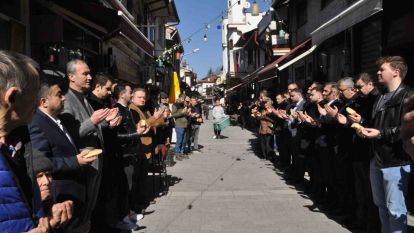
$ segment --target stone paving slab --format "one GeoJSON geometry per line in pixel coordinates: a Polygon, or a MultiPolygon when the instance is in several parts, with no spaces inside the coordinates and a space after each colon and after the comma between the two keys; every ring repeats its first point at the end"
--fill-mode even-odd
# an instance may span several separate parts
{"type": "Polygon", "coordinates": [[[251,132],[235,127],[230,127],[224,130],[223,135],[229,138],[221,139],[212,139],[212,123],[208,121],[201,127],[199,143],[204,146],[203,153],[190,155],[190,159],[177,162],[174,166],[168,169],[169,174],[182,180],[170,187],[169,193],[157,199],[157,203],[148,207],[147,211],[151,213],[138,223],[145,228],[134,232],[147,233],[275,233],[340,233],[349,231],[323,214],[309,211],[305,206],[313,204],[310,200],[300,196],[296,190],[286,184],[276,172],[271,164],[256,157],[252,151],[251,144],[255,137],[251,132]]]}

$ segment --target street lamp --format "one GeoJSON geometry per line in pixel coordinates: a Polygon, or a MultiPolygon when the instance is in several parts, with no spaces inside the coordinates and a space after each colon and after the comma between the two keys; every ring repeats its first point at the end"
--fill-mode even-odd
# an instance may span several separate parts
{"type": "Polygon", "coordinates": [[[184,56],[192,54],[197,52],[201,49],[198,48],[193,49],[191,52],[190,52],[182,55],[183,58],[184,56]]]}
{"type": "Polygon", "coordinates": [[[201,50],[198,48],[196,48],[191,51],[191,52],[183,54],[181,58],[181,60],[180,65],[182,63],[184,55],[185,56],[190,55],[198,52],[199,51],[201,50]]]}

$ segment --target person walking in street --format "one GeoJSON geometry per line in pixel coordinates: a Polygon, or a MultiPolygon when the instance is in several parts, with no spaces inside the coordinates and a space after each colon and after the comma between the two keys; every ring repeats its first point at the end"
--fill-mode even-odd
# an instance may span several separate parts
{"type": "Polygon", "coordinates": [[[374,201],[374,203],[378,206],[381,223],[381,232],[407,232],[407,210],[405,202],[405,197],[407,193],[408,179],[411,168],[410,167],[411,160],[407,153],[403,150],[402,143],[399,132],[400,132],[403,101],[408,96],[409,88],[403,82],[407,72],[407,66],[403,58],[398,56],[390,56],[378,59],[377,62],[379,69],[377,73],[379,82],[387,87],[387,92],[379,96],[374,104],[371,124],[371,128],[360,128],[357,132],[363,138],[367,138],[371,140],[371,147],[373,155],[370,166],[370,177],[374,201]]]}
{"type": "MultiPolygon", "coordinates": [[[[219,121],[225,117],[226,117],[223,107],[221,106],[220,99],[216,99],[215,101],[215,105],[213,109],[212,116],[213,114],[213,126],[219,122],[219,121]]],[[[214,127],[214,134],[213,138],[215,139],[219,139],[222,137],[221,134],[221,129],[214,127]]]]}

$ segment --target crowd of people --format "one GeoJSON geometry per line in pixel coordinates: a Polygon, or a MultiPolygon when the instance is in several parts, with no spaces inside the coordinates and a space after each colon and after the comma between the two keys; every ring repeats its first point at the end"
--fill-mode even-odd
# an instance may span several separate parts
{"type": "Polygon", "coordinates": [[[92,77],[90,69],[86,61],[78,59],[67,62],[67,82],[42,74],[36,62],[24,55],[8,51],[0,51],[0,227],[0,232],[28,232],[32,233],[55,232],[85,233],[90,232],[115,232],[138,229],[138,221],[144,217],[145,208],[155,203],[155,195],[150,195],[151,185],[148,178],[148,173],[156,158],[166,162],[171,167],[178,160],[186,159],[191,152],[199,152],[198,137],[200,126],[203,122],[200,98],[181,94],[171,110],[167,93],[160,92],[155,94],[126,82],[116,81],[108,74],[99,73],[92,77]],[[175,153],[169,153],[174,127],[176,135],[175,153]]]}
{"type": "Polygon", "coordinates": [[[410,155],[414,155],[413,118],[414,97],[410,95],[410,88],[403,83],[407,73],[407,65],[403,58],[398,56],[378,58],[378,85],[368,73],[361,73],[354,78],[346,77],[336,82],[319,83],[314,81],[306,90],[296,83],[288,84],[286,92],[276,93],[274,103],[266,90],[261,91],[259,99],[251,104],[241,103],[238,107],[241,127],[245,128],[252,119],[259,125],[258,135],[261,152],[259,157],[273,160],[279,168],[287,182],[305,191],[316,203],[309,208],[314,211],[323,211],[336,218],[350,228],[363,229],[367,232],[379,232],[386,233],[407,232],[407,214],[406,199],[411,163],[410,155]],[[306,176],[306,172],[309,176],[309,182],[306,176]]]}

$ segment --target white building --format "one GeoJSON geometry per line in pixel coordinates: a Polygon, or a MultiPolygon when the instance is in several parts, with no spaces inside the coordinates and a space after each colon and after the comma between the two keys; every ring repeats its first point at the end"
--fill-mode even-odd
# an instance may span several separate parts
{"type": "Polygon", "coordinates": [[[180,75],[180,80],[184,82],[190,87],[191,87],[196,84],[195,83],[197,77],[196,73],[193,72],[193,68],[188,65],[189,64],[184,63],[182,67],[180,68],[180,72],[179,77],[180,75]]]}
{"type": "MultiPolygon", "coordinates": [[[[223,71],[225,79],[234,77],[237,70],[238,63],[236,62],[237,58],[233,52],[241,48],[238,48],[233,46],[240,38],[242,34],[257,28],[259,23],[265,14],[266,13],[259,13],[255,15],[251,12],[252,4],[245,0],[228,0],[228,13],[227,18],[222,19],[222,49],[223,71]]],[[[228,83],[226,79],[225,83],[228,83]]]]}
{"type": "Polygon", "coordinates": [[[213,88],[216,84],[216,83],[219,78],[219,77],[215,75],[211,75],[200,80],[197,80],[196,90],[206,99],[212,99],[214,93],[212,93],[213,88]]]}

